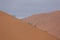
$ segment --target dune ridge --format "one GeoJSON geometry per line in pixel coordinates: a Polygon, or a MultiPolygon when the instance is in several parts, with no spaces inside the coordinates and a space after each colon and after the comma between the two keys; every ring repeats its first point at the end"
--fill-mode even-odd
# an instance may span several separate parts
{"type": "Polygon", "coordinates": [[[55,36],[60,39],[60,10],[56,10],[58,11],[47,12],[49,13],[37,14],[35,14],[26,18],[23,18],[22,20],[31,25],[34,27],[35,27],[41,30],[46,31],[50,34],[54,36],[55,36]]]}

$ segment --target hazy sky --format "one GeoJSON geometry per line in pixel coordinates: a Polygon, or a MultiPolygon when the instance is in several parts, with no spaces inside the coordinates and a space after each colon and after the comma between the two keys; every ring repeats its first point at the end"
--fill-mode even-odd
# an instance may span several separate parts
{"type": "Polygon", "coordinates": [[[22,17],[20,18],[25,17],[26,17],[33,14],[37,13],[46,12],[57,10],[60,10],[60,0],[0,0],[0,10],[3,10],[9,13],[10,14],[14,15],[18,17],[22,17]]]}

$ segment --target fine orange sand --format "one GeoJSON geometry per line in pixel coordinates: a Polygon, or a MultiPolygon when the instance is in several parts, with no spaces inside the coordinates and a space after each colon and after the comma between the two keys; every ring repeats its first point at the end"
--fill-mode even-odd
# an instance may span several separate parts
{"type": "Polygon", "coordinates": [[[50,34],[57,37],[58,38],[60,38],[60,11],[59,10],[57,11],[50,12],[43,14],[36,14],[23,19],[22,20],[35,27],[41,30],[46,31],[50,34]]]}
{"type": "Polygon", "coordinates": [[[7,13],[0,11],[0,40],[59,40],[59,39],[51,35],[46,32],[45,32],[33,27],[30,25],[24,22],[23,21],[16,18],[12,16],[7,14],[7,13]]]}

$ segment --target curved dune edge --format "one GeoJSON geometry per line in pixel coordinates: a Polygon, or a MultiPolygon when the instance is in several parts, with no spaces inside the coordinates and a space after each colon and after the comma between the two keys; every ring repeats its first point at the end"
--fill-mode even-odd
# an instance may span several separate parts
{"type": "Polygon", "coordinates": [[[55,36],[60,39],[60,10],[52,12],[49,12],[45,14],[38,14],[30,16],[26,18],[23,18],[22,20],[31,25],[34,27],[35,27],[41,30],[46,31],[50,34],[54,36],[55,36]]]}
{"type": "Polygon", "coordinates": [[[36,28],[34,28],[30,25],[26,23],[21,20],[15,18],[9,15],[4,12],[0,11],[0,40],[60,40],[60,39],[57,38],[51,35],[46,32],[40,30],[36,28]]]}

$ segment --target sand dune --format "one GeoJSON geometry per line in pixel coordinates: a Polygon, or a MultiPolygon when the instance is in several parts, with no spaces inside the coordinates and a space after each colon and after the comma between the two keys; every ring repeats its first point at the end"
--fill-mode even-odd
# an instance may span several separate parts
{"type": "Polygon", "coordinates": [[[59,40],[59,39],[51,35],[46,32],[45,32],[33,27],[26,23],[21,20],[18,19],[12,16],[7,14],[7,13],[0,11],[0,40],[59,40]]]}
{"type": "Polygon", "coordinates": [[[41,30],[46,31],[52,35],[57,36],[55,37],[60,38],[60,11],[56,11],[52,12],[49,12],[45,14],[36,14],[23,19],[22,20],[35,27],[41,30]]]}
{"type": "Polygon", "coordinates": [[[12,16],[7,14],[7,13],[0,11],[0,40],[59,40],[59,39],[51,35],[46,32],[45,32],[33,27],[30,25],[24,22],[23,21],[16,18],[12,16]]]}

